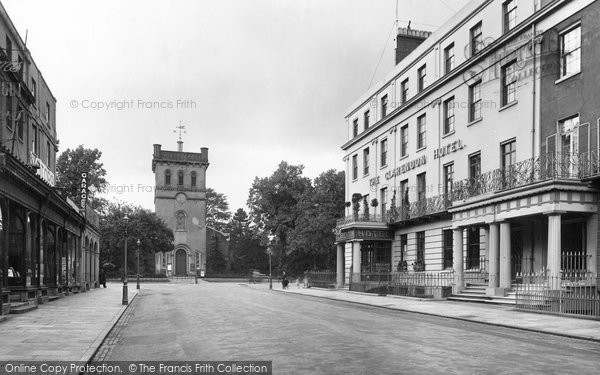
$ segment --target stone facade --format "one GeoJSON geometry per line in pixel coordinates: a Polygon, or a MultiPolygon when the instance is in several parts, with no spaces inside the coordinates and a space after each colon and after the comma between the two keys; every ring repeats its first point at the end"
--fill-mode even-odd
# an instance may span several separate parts
{"type": "Polygon", "coordinates": [[[154,144],[154,153],[152,163],[152,169],[155,175],[155,212],[174,233],[174,250],[163,253],[157,253],[155,261],[157,272],[172,276],[181,276],[200,275],[206,268],[206,170],[209,166],[208,159],[208,148],[202,148],[200,153],[183,152],[183,143],[179,141],[178,151],[170,151],[162,150],[159,144],[154,144]]]}

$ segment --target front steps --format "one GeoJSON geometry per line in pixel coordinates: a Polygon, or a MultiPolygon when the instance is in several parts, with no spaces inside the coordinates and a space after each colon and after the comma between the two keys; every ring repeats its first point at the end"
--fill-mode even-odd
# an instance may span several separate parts
{"type": "Polygon", "coordinates": [[[452,301],[467,302],[482,303],[502,305],[516,305],[516,292],[509,292],[506,297],[494,296],[487,296],[486,293],[487,283],[467,283],[466,289],[462,290],[460,293],[452,295],[446,299],[452,301]]]}
{"type": "Polygon", "coordinates": [[[20,314],[28,312],[34,310],[38,308],[38,304],[36,299],[29,299],[25,301],[21,300],[21,295],[9,295],[9,306],[10,304],[9,313],[12,314],[20,314]]]}

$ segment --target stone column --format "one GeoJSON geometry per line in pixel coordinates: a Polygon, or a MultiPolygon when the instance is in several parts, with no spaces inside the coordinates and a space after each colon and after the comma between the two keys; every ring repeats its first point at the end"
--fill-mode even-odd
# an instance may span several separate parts
{"type": "Polygon", "coordinates": [[[352,273],[351,277],[354,282],[359,282],[360,280],[361,266],[361,245],[360,241],[356,240],[352,243],[353,252],[352,261],[352,273]]]}
{"type": "Polygon", "coordinates": [[[587,270],[591,275],[596,276],[597,272],[597,255],[598,243],[598,214],[595,214],[588,218],[587,223],[587,242],[586,240],[587,248],[586,250],[588,258],[587,270]]]}
{"type": "Polygon", "coordinates": [[[549,280],[549,288],[556,290],[560,288],[561,255],[561,215],[554,213],[549,215],[548,216],[548,248],[547,265],[549,280]]]}
{"type": "Polygon", "coordinates": [[[491,223],[489,226],[488,249],[488,255],[489,263],[488,270],[489,280],[488,287],[486,293],[488,295],[495,295],[500,294],[498,288],[499,290],[499,231],[500,223],[491,223]]]}
{"type": "Polygon", "coordinates": [[[463,228],[457,228],[453,230],[453,261],[454,279],[454,283],[453,294],[460,293],[464,286],[464,277],[463,272],[464,268],[463,245],[463,228]]]}
{"type": "Polygon", "coordinates": [[[337,243],[337,249],[336,272],[336,276],[337,288],[342,288],[344,285],[344,243],[337,243]]]}
{"type": "Polygon", "coordinates": [[[500,225],[500,235],[499,252],[500,254],[499,259],[500,263],[499,270],[499,287],[504,289],[506,291],[512,289],[511,264],[511,228],[509,222],[501,222],[500,225]]]}

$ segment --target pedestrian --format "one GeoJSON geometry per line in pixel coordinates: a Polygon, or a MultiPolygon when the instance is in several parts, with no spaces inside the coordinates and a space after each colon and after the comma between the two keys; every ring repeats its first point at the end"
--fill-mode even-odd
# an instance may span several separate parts
{"type": "Polygon", "coordinates": [[[288,284],[289,282],[285,273],[286,272],[283,272],[282,281],[282,289],[287,289],[288,284]]]}
{"type": "Polygon", "coordinates": [[[100,268],[99,273],[99,284],[106,288],[106,276],[104,271],[103,268],[100,268]]]}

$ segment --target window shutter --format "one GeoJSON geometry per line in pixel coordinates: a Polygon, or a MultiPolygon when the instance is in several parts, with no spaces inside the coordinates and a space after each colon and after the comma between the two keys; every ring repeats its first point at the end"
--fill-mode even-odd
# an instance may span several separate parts
{"type": "Polygon", "coordinates": [[[584,124],[579,125],[578,129],[579,152],[581,154],[587,155],[590,150],[590,143],[589,145],[590,137],[590,123],[586,123],[584,124]]]}
{"type": "Polygon", "coordinates": [[[556,134],[555,134],[548,136],[546,139],[546,153],[549,154],[554,154],[556,151],[556,134]]]}

